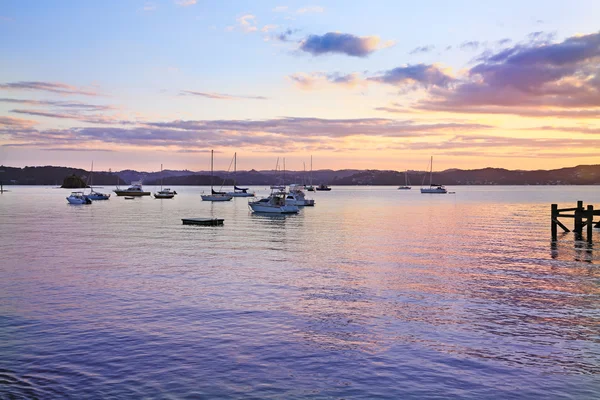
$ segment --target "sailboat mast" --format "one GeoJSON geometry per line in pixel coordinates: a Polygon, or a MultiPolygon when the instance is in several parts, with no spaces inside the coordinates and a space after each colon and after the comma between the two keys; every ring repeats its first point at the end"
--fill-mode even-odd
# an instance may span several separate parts
{"type": "Polygon", "coordinates": [[[236,180],[236,172],[237,158],[237,154],[235,151],[234,156],[234,188],[235,190],[236,180]]]}
{"type": "Polygon", "coordinates": [[[212,195],[213,185],[213,154],[214,150],[211,150],[211,181],[210,179],[211,185],[211,193],[212,195]]]}
{"type": "Polygon", "coordinates": [[[313,169],[312,162],[312,156],[311,154],[310,169],[310,184],[312,187],[312,167],[313,169]]]}
{"type": "Polygon", "coordinates": [[[431,156],[430,165],[430,187],[432,184],[432,170],[433,156],[431,156]]]}
{"type": "Polygon", "coordinates": [[[285,180],[285,158],[283,158],[283,185],[286,185],[285,180]]]}
{"type": "Polygon", "coordinates": [[[162,172],[163,168],[163,164],[161,164],[161,171],[160,169],[161,175],[161,192],[163,189],[163,176],[162,172]]]}

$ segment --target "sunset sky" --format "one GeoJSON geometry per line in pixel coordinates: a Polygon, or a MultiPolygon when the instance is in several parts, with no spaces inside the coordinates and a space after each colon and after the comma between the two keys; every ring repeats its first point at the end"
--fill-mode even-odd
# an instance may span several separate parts
{"type": "Polygon", "coordinates": [[[62,165],[103,170],[133,169],[155,171],[160,168],[200,170],[208,168],[211,148],[215,150],[215,169],[227,169],[234,152],[238,153],[238,169],[274,169],[277,157],[286,157],[286,168],[301,170],[313,154],[314,168],[425,169],[430,156],[434,156],[434,169],[496,167],[512,169],[548,169],[600,162],[600,0],[553,1],[369,1],[239,1],[173,0],[49,1],[9,0],[0,2],[0,164],[12,166],[62,165]]]}

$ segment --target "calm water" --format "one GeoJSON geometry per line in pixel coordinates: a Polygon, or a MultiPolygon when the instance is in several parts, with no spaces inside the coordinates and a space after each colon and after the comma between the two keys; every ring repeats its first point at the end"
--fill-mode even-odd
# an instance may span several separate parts
{"type": "Polygon", "coordinates": [[[200,199],[201,187],[178,187],[179,196],[172,200],[114,198],[87,206],[71,206],[65,201],[68,191],[43,187],[8,187],[13,191],[0,195],[0,398],[220,398],[509,399],[514,398],[591,399],[600,396],[600,230],[594,230],[594,249],[567,233],[551,246],[549,216],[550,202],[572,207],[577,199],[600,206],[600,187],[455,187],[456,195],[428,195],[386,187],[334,187],[331,192],[315,192],[316,206],[284,218],[252,215],[243,197],[227,203],[205,203],[200,199]],[[225,217],[224,227],[182,226],[181,217],[225,217]]]}

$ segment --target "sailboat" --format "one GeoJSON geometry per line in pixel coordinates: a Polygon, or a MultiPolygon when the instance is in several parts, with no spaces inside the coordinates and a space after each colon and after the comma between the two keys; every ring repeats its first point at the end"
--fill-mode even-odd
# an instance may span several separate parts
{"type": "Polygon", "coordinates": [[[90,192],[86,197],[90,199],[91,200],[107,200],[110,198],[110,194],[108,194],[97,192],[93,190],[92,182],[93,166],[93,160],[90,172],[89,181],[90,192]]]}
{"type": "Polygon", "coordinates": [[[446,194],[447,192],[446,188],[442,185],[437,185],[432,183],[432,170],[433,158],[431,155],[430,166],[430,172],[429,187],[423,187],[420,189],[421,193],[432,194],[446,194]]]}
{"type": "Polygon", "coordinates": [[[236,184],[237,183],[236,179],[237,163],[237,153],[234,153],[234,191],[232,192],[227,192],[227,195],[229,195],[233,197],[254,197],[255,193],[252,192],[248,192],[249,188],[245,188],[237,187],[236,184]]]}
{"type": "Polygon", "coordinates": [[[405,171],[405,185],[403,186],[398,187],[398,190],[410,190],[411,188],[411,186],[409,186],[409,183],[407,171],[405,171]]]}
{"type": "Polygon", "coordinates": [[[162,172],[163,170],[163,166],[161,163],[161,190],[157,192],[154,193],[154,198],[161,199],[170,199],[174,197],[176,193],[175,191],[171,191],[170,188],[167,188],[163,189],[163,176],[162,172]]]}
{"type": "Polygon", "coordinates": [[[202,201],[211,201],[215,202],[220,201],[230,201],[233,197],[227,193],[214,191],[213,186],[213,168],[214,156],[214,152],[215,151],[211,150],[211,180],[210,178],[211,184],[211,194],[207,195],[201,195],[202,201]]]}
{"type": "Polygon", "coordinates": [[[312,156],[311,154],[310,170],[309,185],[304,188],[308,191],[313,191],[314,193],[315,189],[312,183],[312,156]]]}

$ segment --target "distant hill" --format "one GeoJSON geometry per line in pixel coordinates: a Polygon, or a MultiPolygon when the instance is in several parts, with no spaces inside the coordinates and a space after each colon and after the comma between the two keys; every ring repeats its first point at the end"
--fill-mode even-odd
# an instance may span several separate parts
{"type": "MultiPolygon", "coordinates": [[[[549,170],[539,170],[531,171],[488,168],[470,170],[452,169],[433,173],[433,183],[447,185],[581,185],[600,184],[600,165],[580,165],[580,166],[549,170]]],[[[131,169],[117,172],[93,172],[93,186],[127,185],[133,181],[142,180],[145,185],[159,185],[162,177],[164,185],[210,185],[210,173],[206,171],[166,170],[159,172],[138,172],[131,169]]],[[[404,172],[389,170],[318,170],[312,172],[312,183],[316,185],[323,183],[331,185],[403,185],[405,178],[404,172]]],[[[90,172],[81,169],[50,166],[17,168],[0,165],[0,180],[3,184],[40,185],[60,185],[67,176],[76,175],[87,181],[90,172]]],[[[284,177],[283,172],[271,170],[259,171],[238,171],[235,177],[238,185],[268,185],[283,182],[284,177]]],[[[303,171],[285,171],[285,183],[310,184],[310,173],[303,171]]],[[[429,173],[424,171],[408,171],[409,180],[414,187],[429,183],[429,173]]],[[[214,186],[220,186],[224,182],[225,187],[233,185],[233,174],[225,171],[214,171],[214,186]]]]}

